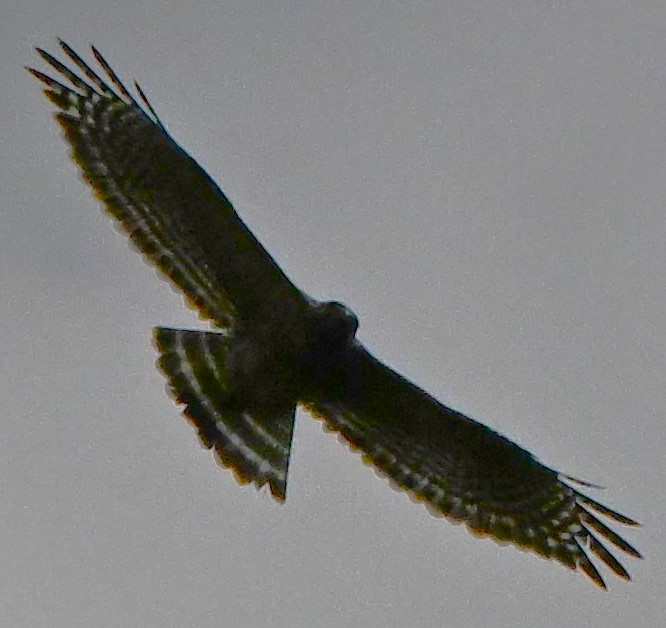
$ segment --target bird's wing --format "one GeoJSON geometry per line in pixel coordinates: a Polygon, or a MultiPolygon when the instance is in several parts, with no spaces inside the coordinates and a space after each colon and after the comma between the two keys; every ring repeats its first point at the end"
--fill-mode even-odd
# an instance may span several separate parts
{"type": "Polygon", "coordinates": [[[124,86],[97,50],[91,49],[104,74],[99,75],[64,42],[59,42],[78,74],[40,48],[36,50],[70,87],[32,68],[27,69],[46,85],[45,94],[60,110],[56,116],[85,179],[123,230],[154,265],[172,280],[204,317],[223,327],[230,325],[236,317],[246,318],[268,316],[274,319],[294,308],[305,307],[304,298],[241,220],[224,194],[204,170],[170,136],[137,84],[137,91],[145,106],[141,106],[124,86]]]}
{"type": "Polygon", "coordinates": [[[570,484],[590,485],[559,473],[541,464],[529,452],[487,427],[445,406],[369,354],[359,343],[350,352],[345,365],[333,376],[319,397],[305,404],[333,430],[341,433],[353,448],[361,451],[365,462],[374,466],[398,486],[429,506],[430,511],[464,523],[474,534],[512,543],[584,572],[598,585],[605,588],[603,579],[590,559],[592,553],[621,578],[630,579],[627,571],[602,543],[602,539],[633,556],[640,557],[639,553],[600,519],[600,515],[626,525],[638,525],[635,521],[600,504],[578,491],[570,484]]]}

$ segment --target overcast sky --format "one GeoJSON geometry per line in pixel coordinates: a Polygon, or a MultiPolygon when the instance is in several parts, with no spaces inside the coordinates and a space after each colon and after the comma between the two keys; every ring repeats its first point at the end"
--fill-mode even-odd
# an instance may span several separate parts
{"type": "Polygon", "coordinates": [[[661,2],[422,2],[337,2],[332,0],[165,2],[26,0],[3,7],[0,28],[2,107],[0,111],[0,318],[2,418],[0,425],[0,626],[114,626],[291,627],[658,626],[666,613],[665,381],[666,317],[666,12],[661,2]],[[647,559],[625,561],[634,583],[608,578],[610,593],[600,592],[584,577],[535,556],[474,538],[463,528],[435,518],[390,487],[303,411],[297,416],[288,501],[282,507],[220,470],[166,394],[150,340],[152,325],[199,327],[203,324],[114,230],[72,165],[38,84],[20,66],[39,63],[32,46],[55,50],[58,35],[82,53],[94,42],[123,77],[140,81],[172,134],[223,185],[239,212],[295,282],[315,297],[341,299],[360,316],[360,339],[383,359],[441,399],[507,434],[551,466],[609,487],[594,496],[645,523],[626,534],[647,559]]]}

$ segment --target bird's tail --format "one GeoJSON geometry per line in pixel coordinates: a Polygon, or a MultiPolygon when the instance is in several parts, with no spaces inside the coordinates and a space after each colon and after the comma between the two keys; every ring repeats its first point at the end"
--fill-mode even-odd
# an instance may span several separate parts
{"type": "Polygon", "coordinates": [[[228,348],[232,340],[220,333],[200,331],[190,331],[157,327],[154,331],[155,344],[160,354],[157,364],[166,377],[177,402],[185,405],[184,416],[197,428],[200,439],[205,447],[214,449],[220,462],[234,471],[239,483],[254,483],[258,488],[268,482],[272,495],[281,502],[285,499],[288,467],[296,406],[280,408],[272,407],[263,411],[259,408],[248,409],[235,397],[227,363],[228,348]]]}

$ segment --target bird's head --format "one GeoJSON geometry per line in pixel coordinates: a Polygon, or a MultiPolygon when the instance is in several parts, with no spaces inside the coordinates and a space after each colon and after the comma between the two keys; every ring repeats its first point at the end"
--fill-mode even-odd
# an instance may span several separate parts
{"type": "Polygon", "coordinates": [[[334,301],[316,303],[315,309],[317,333],[317,337],[326,345],[332,348],[336,347],[345,348],[353,341],[356,332],[359,326],[359,322],[357,317],[351,310],[341,303],[334,301]]]}

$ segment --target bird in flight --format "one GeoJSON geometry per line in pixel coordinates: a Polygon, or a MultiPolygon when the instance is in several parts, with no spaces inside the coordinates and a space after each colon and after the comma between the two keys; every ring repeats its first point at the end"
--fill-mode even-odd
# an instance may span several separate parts
{"type": "Polygon", "coordinates": [[[46,86],[44,93],[59,110],[55,115],[85,179],[105,208],[140,251],[181,291],[189,302],[216,330],[200,331],[155,327],[154,340],[159,353],[158,366],[166,377],[177,402],[207,448],[244,484],[268,485],[275,500],[285,501],[295,411],[299,404],[341,436],[386,478],[437,514],[464,523],[474,534],[513,544],[585,573],[601,588],[607,588],[592,556],[624,580],[631,577],[606,545],[638,558],[640,553],[605,523],[603,519],[633,527],[638,523],[582,493],[581,487],[595,487],[542,464],[533,455],[496,431],[444,405],[372,355],[355,336],[359,322],[352,311],[339,302],[319,302],[305,294],[291,282],[237,214],[222,190],[188,153],[174,141],[137,83],[134,97],[94,46],[91,51],[102,72],[96,71],[62,40],[60,44],[70,67],[42,49],[36,50],[58,75],[59,81],[33,68],[26,68],[46,86]]]}

